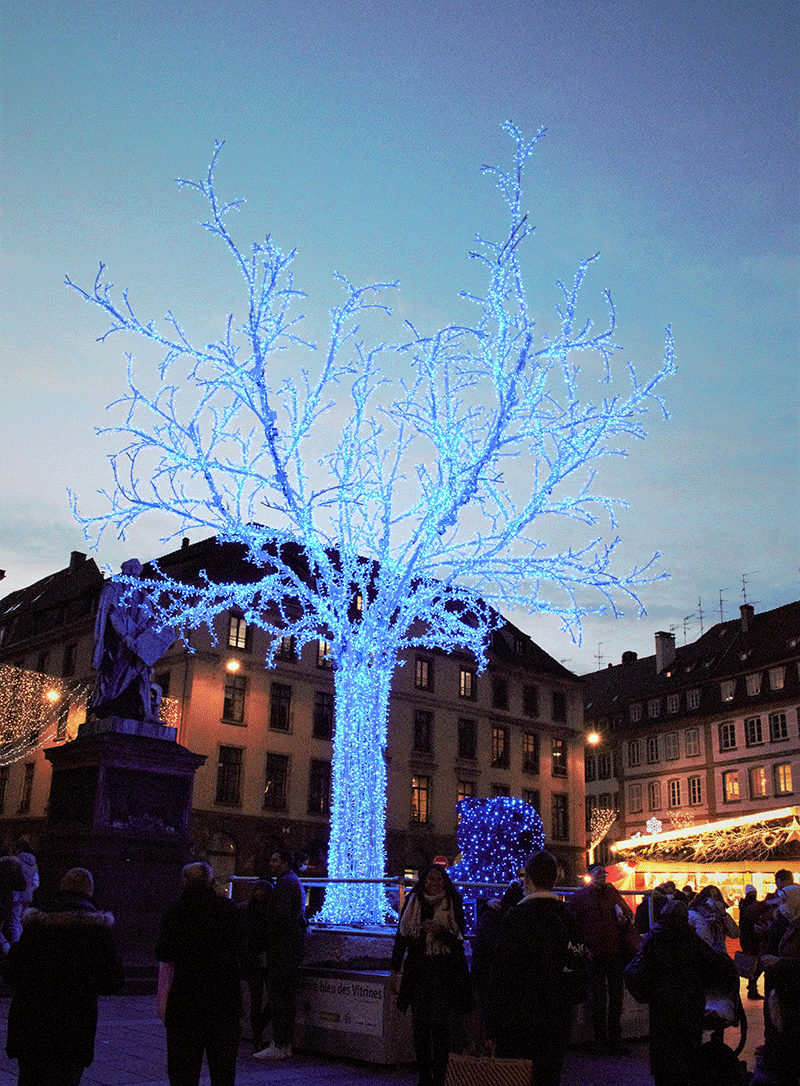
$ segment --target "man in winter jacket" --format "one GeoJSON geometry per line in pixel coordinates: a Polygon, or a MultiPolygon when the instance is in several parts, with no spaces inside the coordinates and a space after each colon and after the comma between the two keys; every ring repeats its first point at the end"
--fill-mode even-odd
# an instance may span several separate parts
{"type": "Polygon", "coordinates": [[[233,1086],[239,1045],[243,946],[241,918],[233,902],[218,895],[213,886],[213,872],[206,862],[194,862],[182,868],[180,900],[165,913],[156,949],[159,964],[159,1008],[166,1027],[169,1086],[198,1086],[205,1051],[212,1086],[233,1086]]]}
{"type": "Polygon", "coordinates": [[[633,912],[614,886],[607,883],[607,873],[603,864],[594,864],[589,867],[590,884],[573,895],[568,906],[577,921],[585,944],[591,955],[589,966],[589,1000],[591,1009],[595,1048],[599,1051],[610,1051],[619,1054],[628,1054],[621,1041],[621,1020],[624,982],[623,971],[626,963],[624,933],[633,923],[633,912]]]}
{"type": "Polygon", "coordinates": [[[9,1013],[6,1050],[9,1057],[19,1060],[19,1086],[78,1086],[85,1067],[92,1063],[97,1022],[97,996],[116,992],[123,986],[123,967],[112,938],[113,916],[97,910],[93,902],[93,878],[84,868],[73,868],[62,877],[58,895],[42,907],[26,911],[21,938],[12,945],[1,967],[5,981],[15,989],[9,1013]]]}
{"type": "Polygon", "coordinates": [[[534,1061],[534,1080],[538,1086],[558,1086],[570,1036],[573,1006],[585,997],[585,970],[584,951],[576,923],[563,904],[552,892],[558,869],[557,862],[550,852],[540,851],[532,855],[526,863],[524,886],[525,895],[519,903],[509,908],[502,922],[491,966],[487,1031],[499,1057],[526,1058],[534,1061]]]}

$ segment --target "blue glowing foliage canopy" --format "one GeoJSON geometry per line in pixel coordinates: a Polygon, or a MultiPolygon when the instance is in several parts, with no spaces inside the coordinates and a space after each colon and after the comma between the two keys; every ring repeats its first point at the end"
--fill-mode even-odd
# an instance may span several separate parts
{"type": "Polygon", "coordinates": [[[457,805],[459,821],[457,841],[462,860],[448,869],[449,876],[456,882],[475,882],[508,883],[517,878],[519,871],[531,853],[544,848],[545,836],[541,820],[535,808],[520,798],[502,796],[482,799],[471,797],[460,800],[457,805]]]}
{"type": "MultiPolygon", "coordinates": [[[[417,648],[466,649],[483,665],[487,639],[503,603],[557,613],[573,631],[588,610],[614,608],[654,575],[649,569],[612,570],[616,538],[604,543],[595,528],[601,513],[613,520],[614,501],[593,491],[593,463],[607,454],[622,454],[630,437],[643,437],[641,417],[651,402],[663,408],[657,386],[674,369],[669,334],[662,368],[642,382],[627,365],[622,391],[608,392],[616,346],[611,299],[602,330],[578,316],[578,293],[594,258],[581,263],[572,285],[561,284],[550,332],[540,331],[528,309],[519,254],[533,231],[521,200],[524,168],[543,132],[529,142],[509,123],[514,152],[509,170],[485,166],[507,204],[508,226],[497,242],[478,238],[472,256],[483,271],[484,290],[465,294],[476,319],[426,332],[407,323],[397,346],[368,342],[368,326],[391,315],[384,301],[393,284],[355,285],[337,272],[342,301],[330,311],[330,337],[321,350],[302,338],[296,308],[303,296],[292,280],[293,253],[284,254],[268,236],[245,251],[229,232],[228,219],[240,202],[220,202],[215,184],[219,145],[204,180],[178,184],[205,199],[210,213],[205,225],[242,273],[245,315],[228,318],[216,342],[194,341],[171,310],[161,324],[140,318],[126,291],[116,297],[101,265],[93,289],[66,282],[111,319],[107,333],[136,333],[164,349],[155,393],[136,380],[130,355],[123,421],[110,429],[121,443],[106,513],[79,519],[94,545],[109,527],[120,536],[143,514],[169,512],[176,520],[172,539],[194,529],[215,532],[220,540],[241,543],[260,575],[247,584],[168,582],[160,603],[164,621],[186,631],[234,607],[273,636],[294,636],[297,647],[327,637],[336,676],[329,875],[341,879],[378,879],[385,869],[386,742],[389,687],[401,653],[417,648]],[[552,514],[589,528],[581,544],[560,549],[547,544],[538,522],[552,514]],[[600,396],[581,399],[578,376],[600,396]]],[[[384,889],[373,885],[331,888],[322,915],[331,922],[378,921],[388,913],[384,889]]]]}

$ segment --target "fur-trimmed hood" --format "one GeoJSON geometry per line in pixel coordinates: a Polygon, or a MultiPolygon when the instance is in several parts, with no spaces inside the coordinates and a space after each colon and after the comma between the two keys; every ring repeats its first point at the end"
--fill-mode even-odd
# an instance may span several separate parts
{"type": "Polygon", "coordinates": [[[89,900],[78,895],[58,895],[56,898],[37,907],[32,907],[26,910],[22,918],[23,926],[40,925],[52,928],[68,926],[103,927],[112,928],[114,921],[113,913],[97,910],[89,900]]]}

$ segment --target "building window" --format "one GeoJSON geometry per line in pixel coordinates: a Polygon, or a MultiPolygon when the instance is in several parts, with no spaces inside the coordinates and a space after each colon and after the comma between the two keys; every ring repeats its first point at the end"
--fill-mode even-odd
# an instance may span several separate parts
{"type": "Polygon", "coordinates": [[[629,785],[629,802],[628,804],[630,813],[642,813],[642,785],[637,783],[629,785]]]}
{"type": "Polygon", "coordinates": [[[459,697],[468,699],[475,700],[477,693],[477,678],[475,670],[460,667],[459,684],[459,697]]]}
{"type": "Polygon", "coordinates": [[[7,765],[0,767],[0,814],[4,813],[6,797],[8,787],[9,775],[9,768],[7,765]]]}
{"type": "Polygon", "coordinates": [[[761,681],[762,677],[760,671],[759,673],[751,674],[746,676],[746,687],[748,696],[755,696],[761,693],[761,681]]]}
{"type": "Polygon", "coordinates": [[[597,776],[597,763],[595,755],[587,752],[585,755],[585,782],[592,782],[596,780],[597,776]]]}
{"type": "Polygon", "coordinates": [[[671,808],[676,808],[681,806],[681,790],[680,781],[672,779],[668,783],[668,806],[671,808]]]}
{"type": "Polygon", "coordinates": [[[751,798],[762,798],[767,796],[767,776],[764,767],[755,767],[749,770],[750,790],[750,794],[751,798]]]}
{"type": "Polygon", "coordinates": [[[783,712],[778,712],[769,714],[770,741],[775,742],[787,740],[789,738],[786,714],[783,712]]]}
{"type": "Polygon", "coordinates": [[[567,777],[567,745],[565,740],[560,738],[553,738],[551,746],[552,756],[552,777],[567,777]]]}
{"type": "Polygon", "coordinates": [[[415,753],[430,754],[432,750],[432,737],[433,715],[431,712],[422,710],[415,710],[414,714],[413,729],[413,749],[415,753]]]}
{"type": "Polygon", "coordinates": [[[723,680],[720,685],[721,699],[724,702],[728,702],[734,700],[736,683],[735,679],[723,680]]]}
{"type": "Polygon", "coordinates": [[[228,640],[228,647],[234,649],[243,650],[245,651],[249,649],[249,629],[245,620],[242,616],[231,613],[229,617],[228,640]]]}
{"type": "Polygon", "coordinates": [[[308,801],[308,814],[329,815],[330,811],[331,777],[331,764],[324,760],[312,759],[310,763],[308,801]]]}
{"type": "Polygon", "coordinates": [[[661,699],[650,699],[648,702],[648,717],[652,719],[660,717],[661,705],[661,699]]]}
{"type": "Polygon", "coordinates": [[[509,764],[509,730],[506,726],[498,725],[493,725],[491,731],[491,764],[492,768],[507,768],[509,764]]]}
{"type": "Polygon", "coordinates": [[[786,670],[785,666],[769,669],[770,690],[776,691],[784,689],[785,681],[785,674],[786,670]]]}
{"type": "Polygon", "coordinates": [[[230,746],[220,746],[219,753],[215,802],[219,804],[239,806],[241,802],[240,788],[243,759],[243,748],[230,746]]]}
{"type": "Polygon", "coordinates": [[[744,725],[746,746],[753,746],[763,744],[763,735],[761,717],[745,719],[744,725]]]}
{"type": "Polygon", "coordinates": [[[686,695],[687,705],[687,710],[694,710],[700,707],[700,689],[693,689],[688,691],[686,695]]]}
{"type": "Polygon", "coordinates": [[[611,792],[604,792],[599,794],[598,801],[598,805],[600,809],[607,810],[613,809],[613,800],[611,792]]]}
{"type": "Polygon", "coordinates": [[[679,757],[679,740],[678,733],[667,733],[664,737],[664,751],[666,760],[677,760],[679,757]]]}
{"type": "Polygon", "coordinates": [[[522,789],[521,798],[538,812],[540,811],[540,793],[538,789],[522,789]]]}
{"type": "Polygon", "coordinates": [[[459,780],[457,784],[457,800],[461,800],[467,798],[474,797],[475,793],[475,783],[471,780],[459,780]]]}
{"type": "Polygon", "coordinates": [[[39,653],[37,660],[36,671],[40,674],[46,674],[49,669],[49,652],[44,651],[39,653]]]}
{"type": "Polygon", "coordinates": [[[155,684],[160,688],[162,697],[165,698],[169,697],[170,683],[171,674],[168,670],[155,675],[155,684]]]}
{"type": "Polygon", "coordinates": [[[245,697],[247,682],[246,677],[236,674],[229,674],[226,678],[224,692],[223,719],[231,723],[244,723],[245,697]]]}
{"type": "Polygon", "coordinates": [[[429,804],[430,778],[426,776],[413,775],[411,781],[411,823],[427,824],[429,819],[429,804]]]}
{"type": "Polygon", "coordinates": [[[538,687],[533,685],[526,685],[523,689],[523,711],[525,715],[536,717],[539,713],[538,702],[539,704],[538,691],[538,687]]]}
{"type": "Polygon", "coordinates": [[[280,637],[277,642],[275,654],[276,658],[287,661],[291,661],[295,659],[295,640],[293,636],[289,635],[285,635],[280,637]]]}
{"type": "Polygon", "coordinates": [[[332,670],[333,665],[333,661],[331,653],[331,645],[328,640],[320,638],[317,644],[317,668],[332,670]]]}
{"type": "Polygon", "coordinates": [[[476,759],[476,730],[475,721],[471,719],[459,719],[458,724],[458,757],[463,759],[472,760],[476,759]]]}
{"type": "Polygon", "coordinates": [[[263,808],[267,810],[285,810],[287,806],[288,790],[289,756],[281,754],[267,753],[265,768],[265,782],[263,808]]]}
{"type": "Polygon", "coordinates": [[[417,657],[415,663],[415,688],[420,689],[428,690],[432,689],[432,659],[424,657],[417,657]]]}
{"type": "Polygon", "coordinates": [[[523,772],[531,774],[538,775],[540,770],[540,747],[539,736],[536,732],[523,732],[522,743],[522,752],[523,754],[522,765],[523,772]]]}
{"type": "Polygon", "coordinates": [[[779,795],[792,793],[793,789],[792,782],[792,769],[791,764],[779,764],[774,767],[775,793],[779,795]]]}
{"type": "Polygon", "coordinates": [[[568,796],[565,794],[553,793],[552,798],[552,839],[562,841],[569,839],[569,819],[568,796]]]}
{"type": "Polygon", "coordinates": [[[289,731],[291,719],[291,702],[292,686],[274,681],[271,685],[270,712],[270,729],[281,731],[289,731]]]}
{"type": "Polygon", "coordinates": [[[667,696],[667,714],[675,714],[679,712],[680,708],[680,694],[672,694],[667,696]]]}
{"type": "Polygon", "coordinates": [[[661,787],[659,781],[652,781],[648,783],[648,806],[650,811],[661,810],[661,787]]]}
{"type": "Polygon", "coordinates": [[[633,740],[628,743],[628,767],[638,767],[641,763],[641,749],[639,740],[633,740]]]}
{"type": "Polygon", "coordinates": [[[585,798],[585,830],[588,835],[592,830],[592,814],[597,808],[597,797],[592,795],[587,795],[585,798]]]}
{"type": "Polygon", "coordinates": [[[642,705],[639,703],[630,704],[629,711],[629,717],[631,722],[637,722],[641,720],[642,716],[642,705]]]}
{"type": "Polygon", "coordinates": [[[689,805],[699,805],[703,803],[702,794],[702,778],[699,776],[688,777],[689,805]]]}
{"type": "Polygon", "coordinates": [[[492,682],[492,706],[496,709],[507,711],[509,707],[509,693],[508,680],[502,676],[495,676],[492,682]]]}
{"type": "Polygon", "coordinates": [[[653,764],[659,761],[659,736],[651,736],[646,738],[646,759],[648,764],[653,764]]]}
{"type": "Polygon", "coordinates": [[[734,802],[739,800],[739,781],[738,770],[725,771],[722,776],[723,790],[723,798],[725,802],[734,802]]]}
{"type": "Polygon", "coordinates": [[[700,755],[700,742],[699,729],[695,728],[689,728],[684,733],[684,741],[685,757],[692,757],[700,755]]]}
{"type": "Polygon", "coordinates": [[[514,655],[520,657],[525,655],[526,647],[526,642],[521,637],[514,635],[513,640],[513,649],[514,655]]]}
{"type": "Polygon", "coordinates": [[[597,756],[597,774],[598,780],[606,780],[611,778],[612,772],[612,760],[610,752],[600,752],[597,756]]]}
{"type": "Polygon", "coordinates": [[[567,718],[567,705],[566,694],[562,691],[556,690],[552,692],[552,721],[566,722],[567,718]]]}
{"type": "Polygon", "coordinates": [[[74,675],[76,671],[77,652],[78,646],[76,642],[65,645],[62,663],[62,677],[70,677],[74,675]]]}
{"type": "Polygon", "coordinates": [[[719,725],[719,743],[720,751],[736,750],[736,735],[734,722],[724,722],[719,725]]]}
{"type": "Polygon", "coordinates": [[[24,769],[24,774],[20,798],[19,813],[25,813],[30,811],[31,805],[34,775],[35,767],[35,763],[26,763],[24,769]]]}
{"type": "Polygon", "coordinates": [[[509,786],[506,784],[496,783],[491,785],[491,795],[493,798],[502,797],[507,797],[510,795],[509,786]]]}
{"type": "Polygon", "coordinates": [[[313,721],[313,736],[320,739],[329,740],[333,737],[334,723],[334,695],[326,691],[316,691],[313,721]]]}

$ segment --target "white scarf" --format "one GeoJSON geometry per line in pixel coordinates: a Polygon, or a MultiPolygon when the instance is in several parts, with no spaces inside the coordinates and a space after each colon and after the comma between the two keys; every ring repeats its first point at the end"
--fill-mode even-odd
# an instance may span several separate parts
{"type": "MultiPolygon", "coordinates": [[[[426,904],[434,906],[433,919],[436,924],[453,934],[460,940],[462,936],[456,922],[452,904],[445,893],[432,896],[423,893],[411,893],[400,920],[399,927],[400,934],[408,938],[418,939],[421,934],[421,916],[422,906],[421,897],[425,900],[426,904]]],[[[430,956],[451,953],[450,946],[435,936],[433,932],[427,931],[425,935],[425,954],[430,956]]]]}

